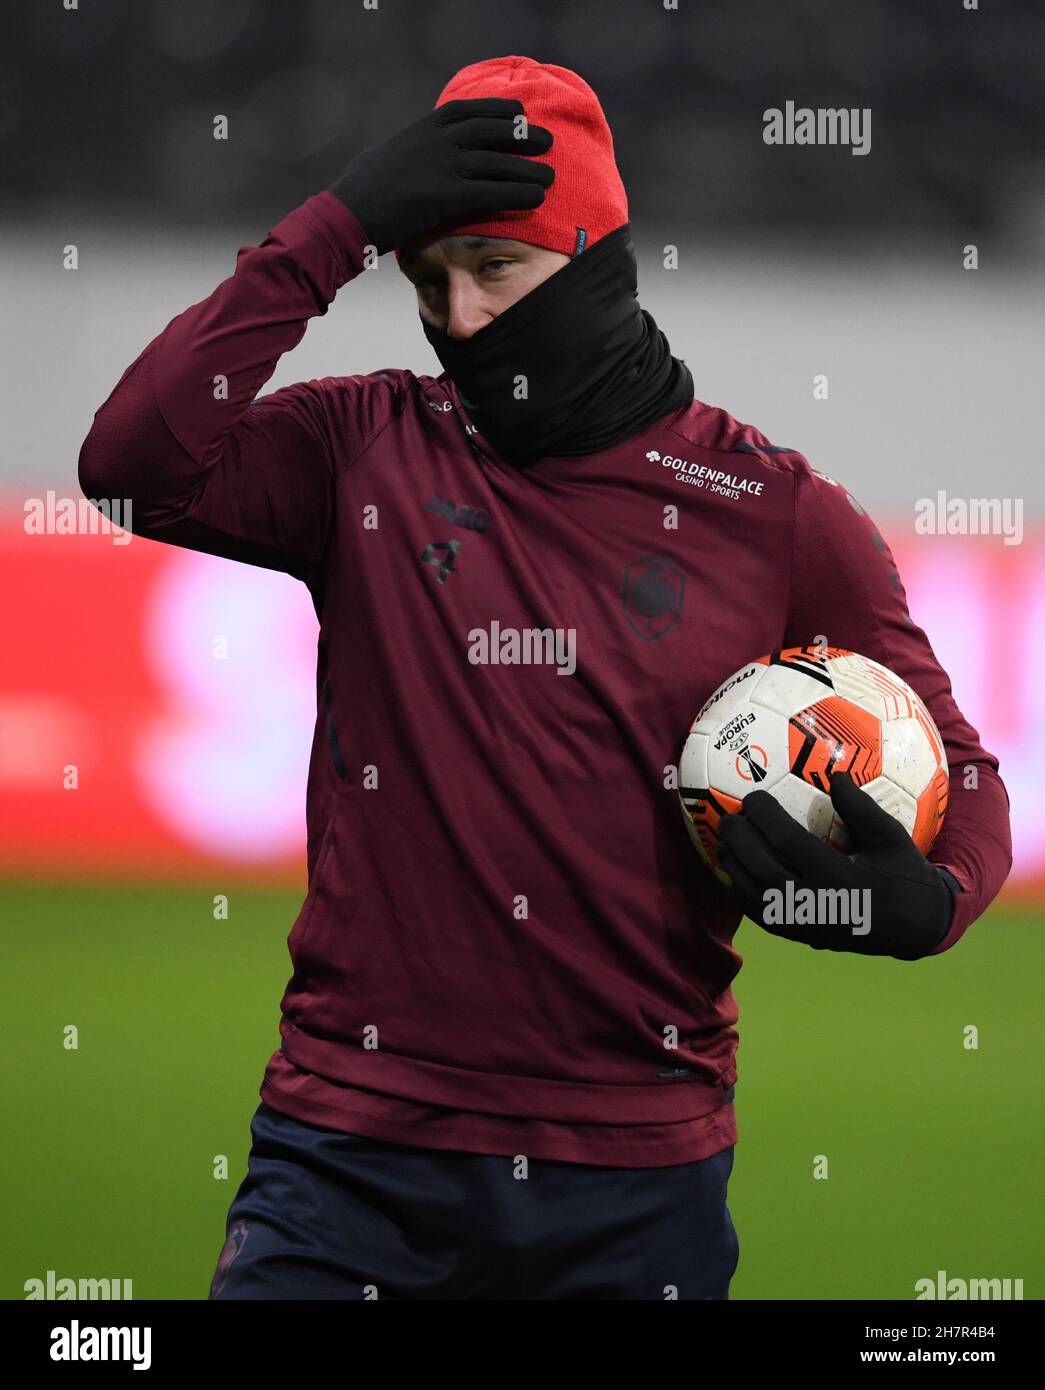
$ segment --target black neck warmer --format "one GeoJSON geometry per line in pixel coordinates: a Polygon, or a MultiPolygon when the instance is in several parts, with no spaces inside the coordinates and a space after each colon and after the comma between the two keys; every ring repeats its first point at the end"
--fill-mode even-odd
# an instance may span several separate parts
{"type": "Polygon", "coordinates": [[[691,373],[682,361],[673,357],[665,336],[637,301],[637,265],[628,223],[623,225],[580,254],[467,340],[457,341],[422,320],[424,333],[478,428],[500,454],[520,467],[546,456],[579,456],[603,450],[639,432],[664,415],[691,403],[695,394],[691,373]]]}

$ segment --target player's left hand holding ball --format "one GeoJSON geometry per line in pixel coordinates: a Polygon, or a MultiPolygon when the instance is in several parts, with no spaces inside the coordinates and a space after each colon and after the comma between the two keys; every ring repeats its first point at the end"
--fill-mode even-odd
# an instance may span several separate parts
{"type": "Polygon", "coordinates": [[[729,892],[746,915],[774,934],[818,948],[916,960],[934,950],[950,927],[954,905],[952,888],[942,872],[927,859],[901,824],[855,784],[848,772],[836,772],[830,779],[831,801],[849,834],[855,851],[846,855],[805,829],[766,791],[753,791],[744,798],[742,814],[723,815],[719,823],[718,861],[734,882],[729,892]],[[815,890],[842,890],[868,910],[854,913],[853,919],[804,921],[807,912],[781,911],[781,904],[795,905],[801,888],[814,890],[803,899],[822,903],[831,899],[815,890]]]}

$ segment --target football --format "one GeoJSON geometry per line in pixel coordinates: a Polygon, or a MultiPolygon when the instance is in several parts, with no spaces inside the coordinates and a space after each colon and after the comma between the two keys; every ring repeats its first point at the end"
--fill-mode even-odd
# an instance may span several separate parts
{"type": "Polygon", "coordinates": [[[830,799],[829,778],[834,771],[848,771],[855,782],[901,823],[925,854],[937,838],[948,800],[948,769],[942,739],[925,705],[909,685],[885,667],[850,650],[807,645],[776,651],[744,666],[717,688],[699,711],[688,732],[679,761],[679,797],[685,825],[702,858],[724,884],[732,881],[716,861],[718,818],[741,810],[743,798],[754,789],[766,790],[806,829],[845,853],[852,845],[830,799]]]}

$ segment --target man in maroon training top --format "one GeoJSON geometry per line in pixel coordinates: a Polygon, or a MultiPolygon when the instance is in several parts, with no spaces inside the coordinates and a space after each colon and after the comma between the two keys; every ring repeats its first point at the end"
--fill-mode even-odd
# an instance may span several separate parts
{"type": "Polygon", "coordinates": [[[462,69],[428,116],[354,158],[334,184],[286,216],[209,297],[176,317],[128,369],[98,413],[80,456],[80,483],[88,497],[132,497],[136,534],[286,572],[308,585],[319,619],[317,713],[307,792],[308,894],[289,940],[294,972],[283,1001],[282,1042],[265,1072],[247,1176],[232,1206],[212,1298],[726,1298],[738,1252],[725,1198],[734,1144],[736,926],[767,883],[802,876],[812,837],[759,792],[722,829],[732,893],[707,873],[686,836],[671,771],[692,715],[724,677],[763,652],[827,638],[891,667],[923,697],[941,732],[952,772],[948,815],[930,863],[869,797],[840,775],[831,790],[858,850],[832,862],[873,891],[874,929],[866,935],[786,928],[815,947],[917,958],[949,949],[997,894],[1011,863],[1006,791],[908,607],[888,546],[845,488],[693,394],[692,377],[638,301],[627,205],[606,121],[593,91],[569,70],[511,56],[462,69]],[[397,369],[304,382],[257,397],[276,364],[345,285],[392,248],[416,288],[423,330],[446,371],[436,379],[397,369]],[[720,488],[686,486],[697,467],[715,472],[720,488]]]}

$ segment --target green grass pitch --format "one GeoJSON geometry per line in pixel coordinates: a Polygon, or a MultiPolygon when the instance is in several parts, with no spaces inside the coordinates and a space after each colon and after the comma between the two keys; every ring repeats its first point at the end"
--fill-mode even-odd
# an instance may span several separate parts
{"type": "MultiPolygon", "coordinates": [[[[1025,1299],[1045,1296],[1045,1246],[1040,1188],[1045,1132],[1042,1099],[1045,956],[1045,910],[997,905],[948,954],[916,964],[823,953],[770,937],[745,921],[736,940],[746,963],[734,987],[741,1009],[737,1106],[740,1135],[729,1203],[742,1242],[734,1299],[911,1299],[922,1276],[1023,1278],[1025,1299]],[[828,1161],[827,1179],[813,1177],[818,1154],[828,1161]],[[967,1027],[978,1029],[978,1048],[963,1046],[967,1027]]],[[[301,896],[283,891],[232,891],[229,921],[214,922],[207,888],[19,883],[0,887],[5,946],[7,1061],[2,1070],[5,1190],[0,1219],[0,1297],[19,1300],[32,1277],[132,1278],[134,1298],[203,1298],[222,1242],[226,1211],[243,1171],[263,1064],[277,1044],[278,1002],[290,968],[285,941],[301,896]],[[62,1046],[66,1025],[79,1029],[78,1049],[62,1046]],[[227,1155],[229,1177],[214,1178],[215,1155],[227,1155]]]]}

